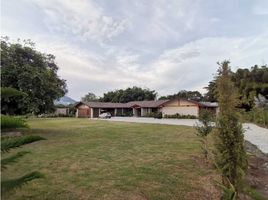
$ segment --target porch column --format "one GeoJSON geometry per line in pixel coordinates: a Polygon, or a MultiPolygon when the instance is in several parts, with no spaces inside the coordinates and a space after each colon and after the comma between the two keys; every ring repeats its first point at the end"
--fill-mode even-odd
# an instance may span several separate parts
{"type": "Polygon", "coordinates": [[[75,116],[78,118],[78,107],[76,110],[75,116]]]}
{"type": "Polygon", "coordinates": [[[141,115],[143,118],[144,114],[144,108],[141,108],[141,115]]]}
{"type": "Polygon", "coordinates": [[[114,112],[114,116],[117,116],[117,108],[115,108],[114,112]]]}
{"type": "Polygon", "coordinates": [[[90,118],[93,118],[93,108],[90,108],[90,118]]]}
{"type": "Polygon", "coordinates": [[[136,116],[135,109],[134,107],[133,109],[133,116],[135,117],[136,116]]]}

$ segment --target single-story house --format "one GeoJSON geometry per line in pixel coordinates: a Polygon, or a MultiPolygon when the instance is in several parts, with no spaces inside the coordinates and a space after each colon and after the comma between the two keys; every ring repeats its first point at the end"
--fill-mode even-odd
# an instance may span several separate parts
{"type": "Polygon", "coordinates": [[[57,115],[61,115],[64,116],[62,115],[66,116],[69,115],[69,108],[67,107],[59,107],[57,108],[56,109],[55,114],[57,115]]]}
{"type": "Polygon", "coordinates": [[[76,111],[76,117],[97,118],[101,113],[106,112],[110,112],[112,116],[130,116],[141,117],[146,116],[150,113],[162,112],[162,115],[172,115],[176,114],[185,115],[193,115],[198,117],[200,109],[207,109],[212,111],[216,113],[218,109],[217,103],[203,102],[198,102],[190,100],[182,99],[174,99],[172,100],[167,100],[145,101],[134,101],[126,103],[121,103],[99,102],[79,102],[75,105],[76,111]]]}

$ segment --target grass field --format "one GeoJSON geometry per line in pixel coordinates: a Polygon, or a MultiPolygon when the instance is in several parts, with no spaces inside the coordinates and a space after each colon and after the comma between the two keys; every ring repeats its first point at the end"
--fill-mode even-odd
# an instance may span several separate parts
{"type": "Polygon", "coordinates": [[[193,128],[185,126],[179,126],[148,124],[126,123],[68,118],[56,118],[52,119],[32,119],[28,121],[30,129],[25,131],[26,134],[35,134],[46,138],[47,140],[26,145],[21,148],[13,150],[4,156],[23,150],[31,151],[31,154],[27,154],[15,164],[11,165],[2,174],[2,179],[17,177],[32,171],[38,170],[44,174],[45,178],[35,180],[19,189],[2,195],[2,199],[109,199],[115,200],[126,199],[134,200],[145,199],[217,199],[214,185],[215,171],[205,165],[202,159],[200,144],[193,128]]]}

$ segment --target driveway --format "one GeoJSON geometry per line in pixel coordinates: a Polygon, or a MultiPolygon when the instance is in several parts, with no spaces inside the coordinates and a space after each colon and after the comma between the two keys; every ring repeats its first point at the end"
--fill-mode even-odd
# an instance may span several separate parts
{"type": "MultiPolygon", "coordinates": [[[[268,129],[260,127],[254,124],[250,123],[245,123],[244,122],[243,127],[245,131],[244,136],[245,134],[245,140],[246,140],[257,146],[262,152],[267,153],[268,153],[268,129]]],[[[113,117],[110,119],[103,119],[101,120],[115,121],[128,122],[143,123],[162,124],[175,125],[179,125],[194,126],[197,122],[198,124],[198,120],[194,119],[159,119],[140,117],[113,117]]]]}

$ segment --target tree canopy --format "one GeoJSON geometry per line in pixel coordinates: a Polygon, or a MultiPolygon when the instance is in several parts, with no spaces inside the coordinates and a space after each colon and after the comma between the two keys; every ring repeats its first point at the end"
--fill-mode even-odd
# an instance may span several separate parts
{"type": "Polygon", "coordinates": [[[162,96],[158,99],[162,100],[171,99],[179,98],[188,99],[192,100],[199,101],[203,100],[203,95],[198,91],[190,91],[182,90],[180,91],[176,94],[164,96],[162,96]]]}
{"type": "Polygon", "coordinates": [[[63,96],[67,92],[65,80],[59,78],[57,74],[58,68],[57,64],[55,62],[55,56],[42,53],[36,50],[34,44],[28,40],[21,42],[20,41],[12,43],[6,38],[1,38],[1,79],[2,87],[11,87],[17,89],[17,90],[27,94],[21,97],[12,97],[7,100],[2,100],[2,113],[17,114],[35,113],[36,114],[48,112],[52,111],[54,107],[53,101],[63,96]],[[8,108],[13,108],[10,110],[5,110],[8,108]]]}
{"type": "Polygon", "coordinates": [[[89,93],[85,95],[85,96],[81,98],[81,101],[85,102],[98,101],[98,100],[97,96],[93,93],[89,92],[89,93]]]}
{"type": "Polygon", "coordinates": [[[102,96],[99,100],[103,102],[115,102],[124,103],[132,101],[154,100],[156,99],[156,95],[157,95],[156,91],[142,88],[134,86],[135,87],[124,89],[126,90],[120,89],[121,90],[110,91],[106,93],[104,93],[103,98],[102,96]]]}
{"type": "MultiPolygon", "coordinates": [[[[254,97],[258,96],[260,94],[265,97],[268,98],[268,69],[266,65],[260,67],[256,65],[248,69],[243,69],[239,68],[236,72],[232,72],[231,70],[230,74],[231,80],[238,89],[239,99],[240,101],[238,105],[239,107],[243,108],[248,111],[252,109],[254,105],[254,97]]],[[[215,80],[210,81],[208,86],[204,88],[208,91],[205,96],[205,99],[209,101],[215,101],[217,96],[216,91],[216,82],[218,79],[217,75],[214,79],[215,80]]]]}

